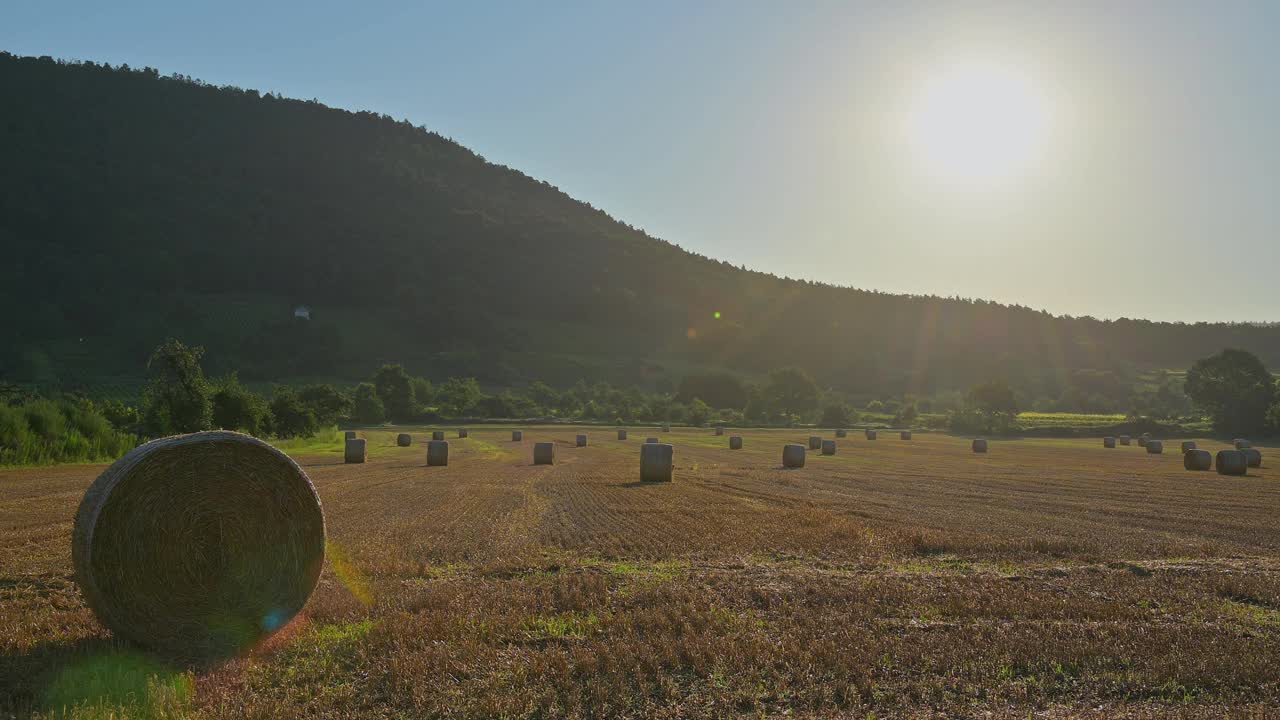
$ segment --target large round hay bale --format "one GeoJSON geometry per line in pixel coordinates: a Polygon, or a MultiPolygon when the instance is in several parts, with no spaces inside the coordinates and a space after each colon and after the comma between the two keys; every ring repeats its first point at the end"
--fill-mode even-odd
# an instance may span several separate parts
{"type": "Polygon", "coordinates": [[[878,435],[877,430],[866,430],[864,434],[866,440],[876,440],[878,435]]]}
{"type": "Polygon", "coordinates": [[[304,471],[284,453],[255,438],[224,430],[158,439],[138,447],[110,466],[89,486],[76,514],[72,538],[72,556],[77,584],[95,615],[115,636],[168,655],[191,659],[221,657],[239,653],[285,625],[304,605],[319,580],[325,552],[325,524],[320,500],[304,471]]]}
{"type": "Polygon", "coordinates": [[[427,466],[447,466],[449,457],[449,445],[448,441],[442,440],[433,440],[428,442],[427,455],[427,466]]]}
{"type": "Polygon", "coordinates": [[[1213,456],[1208,450],[1192,449],[1184,453],[1184,468],[1188,470],[1197,471],[1205,471],[1210,470],[1213,466],[1213,456]]]}
{"type": "Polygon", "coordinates": [[[847,429],[835,429],[835,436],[838,438],[843,438],[847,437],[847,429]]]}
{"type": "Polygon", "coordinates": [[[1111,436],[1103,437],[1104,448],[1115,448],[1117,444],[1116,438],[1111,436]]]}
{"type": "Polygon", "coordinates": [[[586,447],[588,444],[588,436],[585,434],[577,434],[576,437],[576,447],[586,447]]]}
{"type": "Polygon", "coordinates": [[[535,465],[550,465],[554,464],[555,450],[555,446],[553,442],[537,442],[534,446],[533,457],[535,465]]]}
{"type": "Polygon", "coordinates": [[[513,430],[511,434],[511,440],[514,442],[522,442],[523,438],[523,432],[520,430],[513,430]]]}
{"type": "Polygon", "coordinates": [[[640,482],[671,482],[673,478],[674,462],[673,464],[674,450],[671,444],[657,443],[653,444],[648,443],[641,445],[640,462],[640,482]]]}
{"type": "Polygon", "coordinates": [[[1218,474],[1225,475],[1246,475],[1248,466],[1247,459],[1244,453],[1238,450],[1224,450],[1218,452],[1216,457],[1215,466],[1218,474]]]}
{"type": "Polygon", "coordinates": [[[651,444],[660,442],[659,438],[655,437],[648,437],[645,441],[646,444],[651,444]]]}
{"type": "Polygon", "coordinates": [[[912,431],[907,430],[900,432],[900,439],[904,441],[908,441],[912,440],[912,431]]]}
{"type": "Polygon", "coordinates": [[[1186,453],[1197,448],[1195,441],[1181,441],[1181,452],[1185,454],[1186,453]]]}
{"type": "Polygon", "coordinates": [[[836,455],[836,444],[834,440],[823,440],[821,443],[821,453],[825,456],[836,455]]]}
{"type": "Polygon", "coordinates": [[[357,437],[357,433],[354,431],[344,431],[344,439],[354,439],[357,437]]]}
{"type": "Polygon", "coordinates": [[[1146,445],[1147,454],[1163,454],[1163,445],[1161,440],[1148,439],[1146,445]]]}
{"type": "Polygon", "coordinates": [[[357,464],[366,462],[367,458],[367,441],[363,438],[355,438],[345,440],[344,453],[344,462],[357,464]]]}
{"type": "Polygon", "coordinates": [[[822,438],[819,436],[809,436],[808,441],[808,449],[813,450],[820,450],[822,443],[822,438]]]}
{"type": "Polygon", "coordinates": [[[469,437],[469,429],[462,428],[457,430],[457,437],[461,439],[469,437]]]}
{"type": "Polygon", "coordinates": [[[730,436],[729,441],[729,448],[732,450],[738,450],[742,449],[743,445],[743,437],[734,435],[736,436],[730,436]]]}
{"type": "Polygon", "coordinates": [[[432,431],[432,440],[437,441],[441,441],[445,440],[445,435],[444,431],[432,431]]]}
{"type": "Polygon", "coordinates": [[[1250,447],[1239,450],[1245,455],[1248,467],[1253,468],[1260,468],[1262,465],[1262,456],[1259,450],[1250,447]]]}
{"type": "Polygon", "coordinates": [[[625,429],[617,429],[617,440],[623,441],[628,439],[628,431],[625,429]]]}
{"type": "Polygon", "coordinates": [[[1119,444],[1123,446],[1129,446],[1131,443],[1131,437],[1128,435],[1120,435],[1118,438],[1119,444]]]}
{"type": "Polygon", "coordinates": [[[725,427],[721,426],[715,426],[715,436],[723,436],[725,427]]]}
{"type": "Polygon", "coordinates": [[[410,434],[406,433],[401,433],[397,435],[397,446],[402,447],[407,447],[411,446],[412,439],[410,434]]]}
{"type": "Polygon", "coordinates": [[[1238,438],[1233,440],[1233,444],[1236,450],[1241,450],[1252,447],[1251,443],[1248,439],[1238,438]]]}
{"type": "Polygon", "coordinates": [[[806,450],[805,446],[798,444],[788,444],[784,446],[782,459],[784,468],[800,468],[804,467],[806,450]]]}
{"type": "Polygon", "coordinates": [[[988,443],[986,439],[980,438],[972,440],[972,451],[975,453],[987,453],[988,449],[988,443]]]}

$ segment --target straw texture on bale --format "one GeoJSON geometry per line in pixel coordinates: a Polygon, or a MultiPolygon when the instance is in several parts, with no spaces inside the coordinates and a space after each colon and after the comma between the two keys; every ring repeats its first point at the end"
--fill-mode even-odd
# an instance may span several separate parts
{"type": "Polygon", "coordinates": [[[520,430],[513,430],[511,436],[512,442],[521,442],[523,439],[523,432],[520,430]]]}
{"type": "Polygon", "coordinates": [[[656,443],[652,444],[646,443],[641,446],[640,461],[640,482],[669,482],[673,481],[674,461],[674,447],[670,444],[656,443]]]}
{"type": "Polygon", "coordinates": [[[469,438],[469,429],[458,429],[457,434],[458,438],[469,438]]]}
{"type": "Polygon", "coordinates": [[[1149,454],[1163,454],[1163,446],[1162,441],[1149,439],[1146,444],[1146,449],[1149,454]]]}
{"type": "Polygon", "coordinates": [[[586,447],[588,444],[588,436],[585,434],[578,434],[576,437],[576,447],[586,447]]]}
{"type": "Polygon", "coordinates": [[[1131,444],[1131,437],[1128,435],[1121,435],[1118,439],[1120,445],[1127,446],[1131,444]]]}
{"type": "Polygon", "coordinates": [[[554,464],[555,450],[555,446],[553,442],[537,442],[534,446],[533,456],[535,465],[549,465],[554,464]]]}
{"type": "Polygon", "coordinates": [[[1104,448],[1115,448],[1117,443],[1116,438],[1108,436],[1103,438],[1104,448]]]}
{"type": "Polygon", "coordinates": [[[345,431],[344,435],[344,439],[354,439],[358,436],[355,431],[345,431]]]}
{"type": "Polygon", "coordinates": [[[797,444],[786,444],[783,450],[783,466],[787,468],[799,468],[804,467],[806,450],[805,446],[797,444]]]}
{"type": "Polygon", "coordinates": [[[447,466],[449,455],[449,443],[445,440],[433,440],[427,443],[427,466],[447,466]]]}
{"type": "Polygon", "coordinates": [[[902,431],[900,434],[900,439],[904,441],[908,441],[912,440],[912,431],[902,431]]]}
{"type": "Polygon", "coordinates": [[[1247,472],[1247,459],[1244,453],[1238,450],[1224,450],[1218,452],[1215,461],[1215,466],[1218,473],[1222,475],[1245,475],[1247,472]]]}
{"type": "Polygon", "coordinates": [[[628,431],[625,429],[618,429],[617,432],[617,440],[628,440],[628,431]]]}
{"type": "Polygon", "coordinates": [[[1262,465],[1262,456],[1259,450],[1250,447],[1240,450],[1245,456],[1249,468],[1260,468],[1262,465]]]}
{"type": "Polygon", "coordinates": [[[877,440],[877,431],[873,430],[865,430],[865,438],[868,440],[877,440]]]}
{"type": "Polygon", "coordinates": [[[1181,452],[1185,453],[1197,448],[1195,441],[1182,441],[1181,444],[1181,452]]]}
{"type": "Polygon", "coordinates": [[[808,439],[808,449],[813,450],[819,450],[822,445],[822,438],[819,436],[810,436],[808,439]]]}
{"type": "Polygon", "coordinates": [[[367,459],[367,441],[363,438],[354,438],[345,440],[344,455],[344,463],[365,463],[367,459]]]}
{"type": "Polygon", "coordinates": [[[837,438],[843,438],[847,437],[847,430],[843,429],[838,429],[834,431],[837,438]]]}
{"type": "Polygon", "coordinates": [[[136,448],[108,468],[89,486],[76,514],[72,536],[72,556],[76,580],[90,609],[117,637],[174,657],[193,659],[223,657],[239,653],[288,623],[307,601],[320,576],[325,550],[325,522],[319,497],[304,471],[286,455],[256,438],[232,432],[216,431],[158,439],[136,448]]]}
{"type": "Polygon", "coordinates": [[[648,437],[645,441],[646,444],[651,444],[660,442],[659,438],[655,437],[648,437]]]}
{"type": "Polygon", "coordinates": [[[834,440],[823,440],[821,444],[821,451],[822,455],[836,455],[836,444],[834,440]]]}
{"type": "Polygon", "coordinates": [[[445,435],[444,431],[432,431],[432,440],[437,441],[441,441],[445,440],[445,435]]]}
{"type": "Polygon", "coordinates": [[[974,453],[986,453],[988,450],[988,443],[986,439],[979,438],[972,441],[972,449],[974,453]]]}
{"type": "Polygon", "coordinates": [[[715,435],[718,436],[723,436],[724,432],[724,427],[720,426],[716,426],[718,427],[715,427],[715,435]]]}
{"type": "Polygon", "coordinates": [[[1246,439],[1238,438],[1233,441],[1235,449],[1240,450],[1252,447],[1250,441],[1246,439]]]}
{"type": "Polygon", "coordinates": [[[1213,466],[1213,456],[1208,450],[1193,449],[1184,453],[1184,468],[1188,470],[1197,471],[1205,471],[1210,470],[1213,466]]]}
{"type": "Polygon", "coordinates": [[[411,435],[406,433],[402,433],[397,435],[397,446],[402,447],[410,447],[412,440],[411,435]]]}

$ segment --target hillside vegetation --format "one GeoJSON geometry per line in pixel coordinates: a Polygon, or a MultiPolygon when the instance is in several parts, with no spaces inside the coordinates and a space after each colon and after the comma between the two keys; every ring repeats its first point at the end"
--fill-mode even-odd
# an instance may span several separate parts
{"type": "MultiPolygon", "coordinates": [[[[474,376],[484,383],[517,386],[538,378],[563,387],[585,378],[670,390],[689,369],[716,367],[755,377],[788,364],[805,368],[824,386],[853,394],[936,393],[999,376],[1029,396],[1060,396],[1077,370],[1129,374],[1158,368],[1180,368],[1221,347],[1249,348],[1271,366],[1280,365],[1280,328],[1221,324],[1174,324],[1070,318],[982,301],[891,295],[774,277],[702,257],[655,238],[520,172],[490,162],[442,136],[375,113],[348,111],[141,70],[0,55],[0,248],[0,299],[9,309],[0,348],[0,379],[75,387],[137,376],[150,350],[169,335],[208,348],[214,374],[234,370],[247,381],[361,377],[384,361],[397,361],[423,377],[474,376]],[[313,308],[310,322],[292,318],[297,304],[313,308]]],[[[849,238],[849,242],[885,242],[892,238],[849,238]]]]}

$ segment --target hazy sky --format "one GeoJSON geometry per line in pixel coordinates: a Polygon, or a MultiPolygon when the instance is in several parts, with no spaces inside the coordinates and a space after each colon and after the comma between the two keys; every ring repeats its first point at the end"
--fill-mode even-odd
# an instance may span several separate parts
{"type": "Polygon", "coordinates": [[[774,273],[885,291],[987,298],[1065,313],[1180,320],[1280,320],[1280,2],[1009,2],[1005,3],[603,2],[230,2],[4,0],[0,5],[0,48],[15,53],[123,63],[410,119],[690,250],[774,273]],[[957,68],[976,67],[978,80],[953,83],[957,68]]]}

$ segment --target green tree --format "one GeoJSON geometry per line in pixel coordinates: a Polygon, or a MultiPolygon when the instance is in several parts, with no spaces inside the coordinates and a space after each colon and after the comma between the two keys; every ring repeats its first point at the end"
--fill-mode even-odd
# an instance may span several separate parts
{"type": "Polygon", "coordinates": [[[361,383],[356,388],[354,394],[354,407],[353,412],[354,418],[358,423],[372,425],[381,424],[386,419],[385,408],[373,384],[369,383],[361,383]]]}
{"type": "Polygon", "coordinates": [[[1267,413],[1275,402],[1277,394],[1275,380],[1258,357],[1246,351],[1237,349],[1226,349],[1219,353],[1198,361],[1186,372],[1185,391],[1195,404],[1209,415],[1217,431],[1232,434],[1246,434],[1260,431],[1265,427],[1267,413]]]}
{"type": "Polygon", "coordinates": [[[682,379],[675,400],[684,403],[689,403],[695,398],[700,398],[713,408],[731,408],[741,410],[748,402],[748,386],[737,376],[724,372],[709,372],[687,375],[682,379]]]}
{"type": "Polygon", "coordinates": [[[700,427],[706,424],[713,414],[712,408],[705,402],[695,396],[688,405],[686,416],[687,422],[691,425],[700,427]]]}
{"type": "Polygon", "coordinates": [[[350,398],[330,384],[313,384],[301,388],[298,392],[299,397],[312,413],[320,425],[329,426],[350,415],[352,411],[352,402],[350,398]]]}
{"type": "Polygon", "coordinates": [[[236,374],[232,373],[214,383],[211,400],[213,425],[219,428],[244,432],[255,436],[264,434],[271,421],[268,405],[263,399],[240,384],[236,374]]]}
{"type": "Polygon", "coordinates": [[[314,436],[318,429],[318,423],[313,413],[296,391],[286,386],[278,386],[274,388],[270,404],[270,409],[273,423],[272,428],[275,435],[282,438],[307,437],[314,436]]]}
{"type": "Polygon", "coordinates": [[[776,410],[789,415],[801,416],[812,411],[817,407],[819,396],[819,389],[810,375],[801,368],[789,367],[776,370],[770,373],[768,383],[765,391],[770,403],[776,410]]]}
{"type": "Polygon", "coordinates": [[[483,395],[475,378],[450,378],[437,390],[437,399],[442,409],[449,415],[462,416],[480,400],[483,395]]]}
{"type": "Polygon", "coordinates": [[[143,393],[144,421],[147,431],[155,435],[195,432],[210,429],[212,421],[211,389],[200,364],[204,351],[202,347],[189,347],[174,338],[170,338],[155,349],[148,362],[149,382],[143,393]]]}
{"type": "Polygon", "coordinates": [[[850,412],[848,406],[843,403],[832,403],[825,406],[820,420],[820,424],[825,427],[838,428],[844,428],[851,424],[850,412]]]}
{"type": "Polygon", "coordinates": [[[394,422],[407,422],[417,414],[412,381],[400,364],[385,364],[375,374],[374,383],[377,393],[384,406],[387,416],[394,422]]]}

